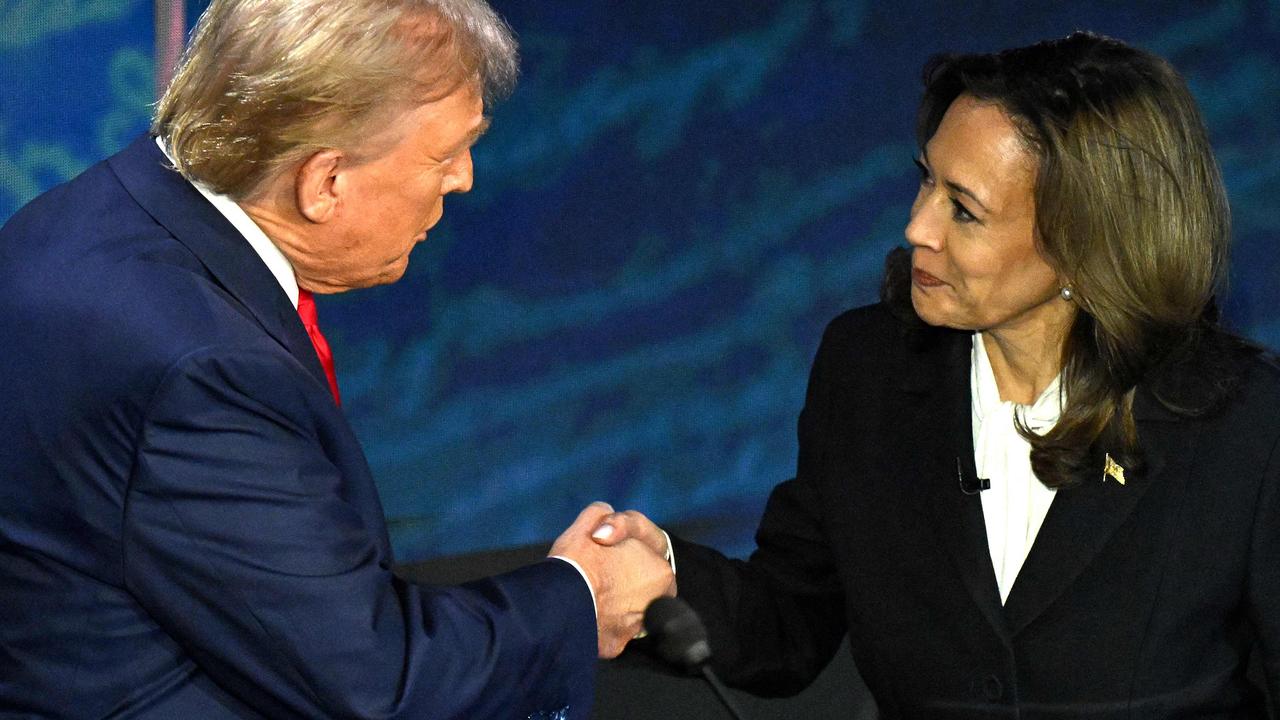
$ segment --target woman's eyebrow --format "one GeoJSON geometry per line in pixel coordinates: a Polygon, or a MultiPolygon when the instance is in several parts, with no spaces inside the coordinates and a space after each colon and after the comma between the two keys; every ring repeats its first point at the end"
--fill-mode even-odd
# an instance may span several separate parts
{"type": "MultiPolygon", "coordinates": [[[[943,184],[955,193],[963,195],[973,200],[985,212],[990,213],[991,211],[985,203],[978,197],[976,193],[965,186],[952,180],[944,180],[943,184]]],[[[924,164],[932,169],[928,159],[927,149],[922,149],[921,154],[924,164]]]]}

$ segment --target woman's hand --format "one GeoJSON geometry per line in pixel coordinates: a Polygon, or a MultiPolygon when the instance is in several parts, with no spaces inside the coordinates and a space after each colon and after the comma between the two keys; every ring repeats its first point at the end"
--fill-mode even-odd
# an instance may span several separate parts
{"type": "Polygon", "coordinates": [[[604,516],[592,533],[592,539],[600,545],[611,546],[630,538],[636,539],[648,546],[656,553],[665,558],[670,558],[670,549],[666,534],[655,524],[640,512],[633,510],[614,512],[604,516]]]}

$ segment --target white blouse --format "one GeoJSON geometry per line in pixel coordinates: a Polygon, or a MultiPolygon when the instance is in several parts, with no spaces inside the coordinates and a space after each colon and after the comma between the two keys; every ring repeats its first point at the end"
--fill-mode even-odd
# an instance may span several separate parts
{"type": "Polygon", "coordinates": [[[1046,487],[1032,472],[1029,455],[1031,445],[1016,431],[1015,412],[1029,429],[1042,434],[1052,428],[1059,418],[1063,399],[1060,394],[1060,377],[1054,379],[1030,406],[1001,400],[981,333],[974,333],[972,343],[971,380],[972,426],[977,476],[990,481],[990,488],[980,494],[990,553],[1000,592],[1001,602],[1005,602],[1057,492],[1046,487]]]}

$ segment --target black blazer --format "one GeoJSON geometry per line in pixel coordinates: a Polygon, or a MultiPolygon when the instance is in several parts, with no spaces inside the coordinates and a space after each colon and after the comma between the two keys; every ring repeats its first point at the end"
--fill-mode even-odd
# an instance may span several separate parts
{"type": "Polygon", "coordinates": [[[1078,487],[1059,492],[1003,608],[990,559],[979,496],[961,491],[960,478],[975,478],[970,413],[970,333],[941,330],[913,334],[881,305],[848,312],[830,324],[815,362],[800,423],[797,477],[773,490],[757,535],[758,549],[746,563],[676,538],[679,592],[707,622],[719,671],[733,682],[767,694],[786,694],[806,685],[828,661],[847,629],[857,665],[886,718],[1264,718],[1262,694],[1244,678],[1249,651],[1257,644],[1271,696],[1280,692],[1280,367],[1256,353],[1238,355],[1239,387],[1229,403],[1208,416],[1188,420],[1168,412],[1140,387],[1134,413],[1148,465],[1122,484],[1103,478],[1103,457],[1078,487]]]}

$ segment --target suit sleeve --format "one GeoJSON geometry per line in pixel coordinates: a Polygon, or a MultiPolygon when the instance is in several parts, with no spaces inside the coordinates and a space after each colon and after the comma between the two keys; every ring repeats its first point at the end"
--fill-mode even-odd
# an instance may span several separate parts
{"type": "Polygon", "coordinates": [[[678,574],[679,595],[698,611],[708,629],[716,671],[729,682],[763,695],[791,695],[809,685],[829,662],[845,633],[844,607],[835,564],[820,518],[823,499],[818,480],[823,464],[831,393],[830,372],[833,330],[828,330],[814,364],[798,426],[799,453],[796,477],[777,486],[771,494],[756,537],[757,549],[748,561],[729,560],[714,550],[673,538],[678,574]]]}
{"type": "Polygon", "coordinates": [[[1267,689],[1273,708],[1280,707],[1280,438],[1272,448],[1264,475],[1253,524],[1253,534],[1249,565],[1248,598],[1251,619],[1258,632],[1260,657],[1267,684],[1267,689]]]}
{"type": "Polygon", "coordinates": [[[268,717],[455,718],[519,718],[568,706],[568,718],[588,717],[597,648],[589,589],[570,564],[551,560],[465,586],[427,589],[395,578],[380,540],[383,526],[367,516],[371,488],[353,486],[327,457],[312,402],[321,395],[307,388],[303,369],[278,347],[257,346],[197,352],[176,365],[161,384],[147,413],[125,512],[125,575],[128,588],[159,623],[217,683],[268,717]]]}

